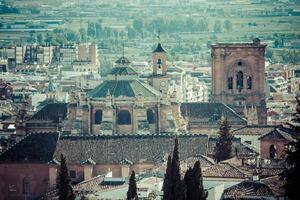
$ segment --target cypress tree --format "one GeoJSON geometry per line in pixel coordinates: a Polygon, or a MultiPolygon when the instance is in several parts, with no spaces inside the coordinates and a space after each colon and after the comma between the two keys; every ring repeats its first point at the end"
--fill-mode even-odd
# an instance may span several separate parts
{"type": "Polygon", "coordinates": [[[59,168],[58,175],[58,182],[57,184],[58,188],[58,192],[59,200],[74,200],[75,198],[71,184],[71,180],[70,179],[66,162],[66,158],[61,153],[61,164],[59,168]]]}
{"type": "Polygon", "coordinates": [[[230,133],[230,125],[226,117],[225,119],[221,119],[220,125],[219,128],[219,133],[218,131],[219,136],[218,136],[215,148],[215,153],[214,157],[217,162],[219,162],[230,158],[231,157],[232,143],[233,137],[230,133]]]}
{"type": "Polygon", "coordinates": [[[136,172],[132,171],[129,181],[129,186],[127,194],[127,200],[138,200],[137,189],[136,181],[135,177],[135,173],[136,172]]]}
{"type": "Polygon", "coordinates": [[[172,175],[171,171],[172,165],[171,155],[169,155],[168,158],[166,171],[164,179],[163,188],[163,200],[171,200],[172,181],[172,175]]]}
{"type": "Polygon", "coordinates": [[[171,200],[181,200],[185,199],[184,183],[183,182],[181,179],[180,168],[180,164],[178,146],[179,148],[178,140],[177,136],[175,139],[175,143],[173,152],[171,169],[172,177],[172,183],[171,196],[171,200]]]}
{"type": "Polygon", "coordinates": [[[285,191],[285,195],[291,200],[295,200],[299,199],[300,195],[300,189],[299,191],[300,185],[300,134],[300,101],[297,97],[296,99],[297,101],[296,112],[293,116],[292,123],[290,123],[290,129],[293,131],[294,135],[295,141],[290,142],[288,148],[284,150],[285,161],[286,163],[285,169],[280,177],[285,180],[285,184],[284,187],[285,191]]]}
{"type": "Polygon", "coordinates": [[[193,169],[191,168],[189,168],[186,172],[184,179],[184,180],[186,187],[186,198],[189,200],[205,200],[207,196],[207,194],[204,189],[203,184],[203,180],[201,170],[200,163],[198,160],[194,165],[193,169]]]}

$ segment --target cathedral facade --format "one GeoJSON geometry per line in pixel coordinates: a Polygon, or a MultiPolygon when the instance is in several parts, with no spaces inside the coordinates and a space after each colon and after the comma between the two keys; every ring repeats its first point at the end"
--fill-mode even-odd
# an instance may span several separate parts
{"type": "Polygon", "coordinates": [[[230,106],[238,113],[250,119],[254,124],[256,120],[260,124],[266,124],[267,120],[266,114],[265,95],[265,52],[266,45],[260,43],[259,38],[253,40],[253,43],[227,44],[220,44],[212,45],[211,58],[212,56],[212,96],[214,102],[222,102],[230,106]],[[247,113],[251,112],[251,118],[247,113]],[[256,112],[254,117],[252,111],[256,112]]]}
{"type": "Polygon", "coordinates": [[[69,123],[77,122],[78,132],[83,132],[89,134],[104,134],[108,135],[129,134],[147,134],[171,132],[176,132],[178,127],[175,118],[174,113],[179,113],[174,111],[179,110],[177,103],[169,101],[168,93],[167,58],[167,54],[159,42],[153,53],[153,72],[151,76],[146,79],[139,78],[139,74],[130,66],[130,62],[124,55],[115,62],[115,66],[106,77],[103,78],[103,82],[91,91],[79,98],[73,98],[73,102],[69,103],[68,116],[69,123]]]}

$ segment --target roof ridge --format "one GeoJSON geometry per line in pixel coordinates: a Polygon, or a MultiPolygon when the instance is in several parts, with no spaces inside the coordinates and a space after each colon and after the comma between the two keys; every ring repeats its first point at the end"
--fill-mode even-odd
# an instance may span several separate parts
{"type": "Polygon", "coordinates": [[[247,120],[246,119],[242,117],[237,113],[230,107],[224,103],[221,103],[221,105],[223,105],[230,110],[232,114],[233,114],[242,120],[247,122],[247,120]]]}

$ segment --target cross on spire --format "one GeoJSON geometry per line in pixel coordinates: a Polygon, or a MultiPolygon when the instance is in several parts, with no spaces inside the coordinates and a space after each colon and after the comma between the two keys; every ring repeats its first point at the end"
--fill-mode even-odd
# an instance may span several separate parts
{"type": "Polygon", "coordinates": [[[122,55],[124,58],[125,52],[125,45],[123,41],[122,48],[122,55]]]}
{"type": "Polygon", "coordinates": [[[159,28],[158,30],[157,39],[158,39],[158,43],[160,43],[160,36],[161,32],[159,28]]]}

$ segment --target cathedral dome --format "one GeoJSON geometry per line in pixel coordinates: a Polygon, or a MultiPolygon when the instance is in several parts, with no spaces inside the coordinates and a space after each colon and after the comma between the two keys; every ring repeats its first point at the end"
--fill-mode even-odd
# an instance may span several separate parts
{"type": "Polygon", "coordinates": [[[140,80],[107,80],[98,86],[88,94],[89,98],[105,98],[109,93],[112,97],[116,98],[121,97],[133,97],[142,96],[146,98],[155,98],[160,96],[160,93],[157,91],[152,87],[146,83],[140,80]]]}

